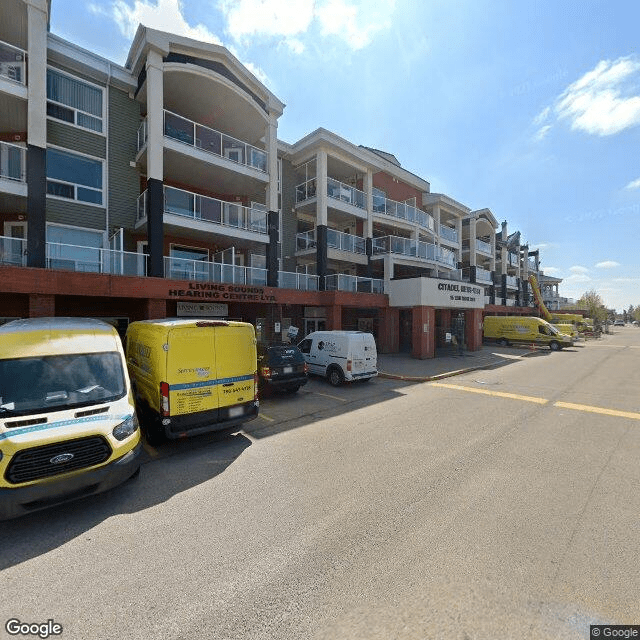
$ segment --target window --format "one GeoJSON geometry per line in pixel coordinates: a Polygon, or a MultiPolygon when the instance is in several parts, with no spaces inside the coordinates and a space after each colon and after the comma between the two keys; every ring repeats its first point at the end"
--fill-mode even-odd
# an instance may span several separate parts
{"type": "Polygon", "coordinates": [[[101,133],[103,129],[102,115],[103,109],[103,92],[100,88],[52,69],[47,69],[47,115],[53,118],[65,121],[87,129],[101,133]]]}
{"type": "Polygon", "coordinates": [[[101,160],[94,159],[63,151],[58,149],[48,148],[46,158],[47,186],[47,193],[54,196],[100,205],[104,202],[102,190],[103,182],[103,164],[101,160]]]}

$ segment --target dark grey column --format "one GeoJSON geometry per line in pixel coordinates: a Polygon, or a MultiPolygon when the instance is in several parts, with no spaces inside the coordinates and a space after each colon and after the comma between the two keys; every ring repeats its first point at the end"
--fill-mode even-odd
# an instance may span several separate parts
{"type": "Polygon", "coordinates": [[[507,276],[506,274],[502,274],[501,279],[502,277],[501,287],[502,305],[506,305],[507,293],[507,276]]]}
{"type": "Polygon", "coordinates": [[[164,266],[163,261],[164,241],[163,218],[164,202],[163,181],[156,179],[149,179],[147,183],[147,233],[149,253],[148,275],[154,277],[164,277],[164,266]]]}
{"type": "Polygon", "coordinates": [[[368,259],[367,266],[367,277],[371,278],[373,272],[372,265],[373,245],[372,238],[366,238],[366,254],[368,259]]]}
{"type": "Polygon", "coordinates": [[[46,149],[32,145],[28,145],[27,158],[27,185],[28,189],[27,206],[28,231],[27,236],[27,266],[32,267],[46,268],[46,149]]]}
{"type": "Polygon", "coordinates": [[[522,303],[524,306],[528,306],[530,301],[529,286],[529,284],[527,280],[523,280],[521,281],[522,287],[522,303]]]}
{"type": "Polygon", "coordinates": [[[477,283],[477,267],[475,266],[470,266],[469,271],[470,282],[473,283],[477,283]]]}
{"type": "Polygon", "coordinates": [[[279,233],[278,224],[279,226],[279,215],[277,211],[268,211],[268,223],[269,243],[267,246],[267,287],[278,287],[278,257],[277,253],[279,233]]]}
{"type": "Polygon", "coordinates": [[[317,262],[316,266],[317,270],[317,274],[319,277],[319,290],[324,291],[325,289],[325,278],[327,270],[327,225],[318,225],[316,232],[317,254],[317,262]]]}

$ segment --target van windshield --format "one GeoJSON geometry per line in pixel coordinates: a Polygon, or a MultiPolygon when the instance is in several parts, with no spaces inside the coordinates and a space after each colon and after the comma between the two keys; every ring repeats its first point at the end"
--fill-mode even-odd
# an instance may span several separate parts
{"type": "Polygon", "coordinates": [[[54,411],[112,401],[125,396],[126,387],[120,354],[115,351],[89,354],[59,355],[50,356],[0,360],[0,417],[11,415],[23,415],[54,411]]]}

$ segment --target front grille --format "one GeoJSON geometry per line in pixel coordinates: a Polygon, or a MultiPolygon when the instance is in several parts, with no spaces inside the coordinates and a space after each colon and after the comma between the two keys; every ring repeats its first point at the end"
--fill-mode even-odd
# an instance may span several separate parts
{"type": "Polygon", "coordinates": [[[6,480],[12,484],[17,484],[64,474],[73,471],[86,468],[105,462],[110,456],[112,452],[110,445],[102,436],[92,436],[90,437],[21,450],[13,456],[5,474],[6,480]],[[73,458],[67,461],[55,464],[50,461],[54,458],[63,454],[73,454],[73,458]]]}

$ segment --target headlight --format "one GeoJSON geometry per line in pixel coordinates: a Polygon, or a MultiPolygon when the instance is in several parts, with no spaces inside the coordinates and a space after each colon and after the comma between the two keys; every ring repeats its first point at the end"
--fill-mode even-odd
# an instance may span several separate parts
{"type": "Polygon", "coordinates": [[[115,427],[112,432],[113,436],[118,440],[121,441],[125,439],[135,433],[138,428],[138,422],[135,414],[130,416],[126,420],[115,427]]]}

